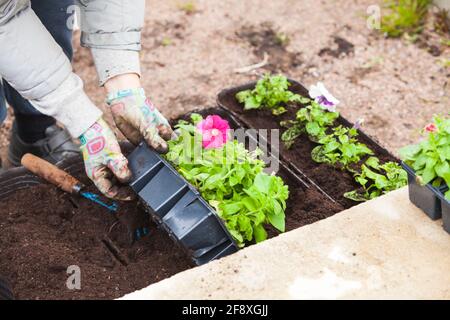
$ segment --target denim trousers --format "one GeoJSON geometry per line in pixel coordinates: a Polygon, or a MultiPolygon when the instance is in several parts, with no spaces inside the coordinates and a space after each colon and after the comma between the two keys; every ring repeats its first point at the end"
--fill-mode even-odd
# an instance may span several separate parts
{"type": "MultiPolygon", "coordinates": [[[[74,0],[31,0],[31,6],[33,10],[54,39],[60,46],[70,61],[73,55],[72,40],[72,31],[68,26],[67,22],[73,12],[68,10],[69,6],[74,5],[74,0]]],[[[6,105],[6,100],[13,109],[16,115],[22,115],[36,118],[36,126],[41,122],[49,123],[49,117],[44,115],[35,109],[28,100],[24,99],[21,95],[4,80],[0,84],[0,125],[5,119],[7,114],[6,105]]]]}

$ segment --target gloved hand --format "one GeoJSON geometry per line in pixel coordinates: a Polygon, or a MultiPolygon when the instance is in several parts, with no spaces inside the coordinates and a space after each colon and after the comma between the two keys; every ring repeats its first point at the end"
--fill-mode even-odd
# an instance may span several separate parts
{"type": "Polygon", "coordinates": [[[142,88],[136,88],[138,89],[121,90],[108,95],[107,103],[111,107],[111,111],[115,122],[118,128],[129,141],[136,145],[143,139],[158,152],[163,153],[167,152],[168,148],[166,141],[172,138],[174,134],[168,122],[147,98],[142,88]]]}
{"type": "Polygon", "coordinates": [[[101,193],[110,198],[114,198],[118,200],[131,200],[132,197],[128,188],[124,187],[119,188],[114,182],[114,175],[121,183],[126,183],[132,178],[132,174],[128,167],[128,162],[126,158],[122,153],[115,135],[106,122],[100,118],[97,122],[92,125],[84,134],[80,136],[81,145],[80,149],[82,153],[87,175],[94,183],[101,193]]]}

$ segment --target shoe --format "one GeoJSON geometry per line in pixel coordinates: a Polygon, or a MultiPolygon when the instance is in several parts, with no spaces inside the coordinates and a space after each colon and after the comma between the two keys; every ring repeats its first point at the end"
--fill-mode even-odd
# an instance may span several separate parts
{"type": "Polygon", "coordinates": [[[45,132],[46,137],[33,143],[26,143],[19,137],[16,124],[14,122],[8,152],[8,161],[14,166],[21,166],[21,157],[27,153],[30,153],[46,160],[53,164],[57,164],[63,160],[78,155],[80,152],[79,147],[73,142],[71,137],[66,130],[55,125],[48,127],[45,132]]]}

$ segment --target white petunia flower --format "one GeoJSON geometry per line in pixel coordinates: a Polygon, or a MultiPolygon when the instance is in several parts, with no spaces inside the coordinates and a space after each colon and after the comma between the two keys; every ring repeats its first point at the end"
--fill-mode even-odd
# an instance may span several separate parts
{"type": "Polygon", "coordinates": [[[322,106],[322,107],[330,112],[335,112],[336,110],[336,106],[340,103],[339,100],[334,97],[326,88],[322,82],[318,82],[317,85],[313,85],[310,87],[309,94],[312,99],[313,99],[322,106]]]}

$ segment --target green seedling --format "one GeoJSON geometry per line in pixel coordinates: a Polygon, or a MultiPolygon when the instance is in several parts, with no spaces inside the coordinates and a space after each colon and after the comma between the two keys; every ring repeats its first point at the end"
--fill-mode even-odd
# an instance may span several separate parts
{"type": "Polygon", "coordinates": [[[258,81],[255,88],[252,90],[248,90],[242,91],[236,94],[236,98],[239,102],[244,104],[244,110],[259,109],[263,108],[270,109],[274,115],[279,115],[286,112],[286,104],[290,102],[299,102],[302,100],[301,96],[288,90],[290,84],[287,78],[281,75],[273,76],[266,74],[263,78],[258,81]]]}
{"type": "Polygon", "coordinates": [[[317,141],[320,145],[313,149],[311,154],[313,161],[320,163],[327,163],[336,167],[353,171],[350,165],[359,163],[363,157],[369,155],[373,155],[373,152],[364,144],[359,142],[357,138],[358,134],[357,129],[353,128],[346,128],[342,126],[334,127],[332,134],[323,136],[317,141]]]}
{"type": "Polygon", "coordinates": [[[197,12],[197,6],[195,1],[186,1],[188,2],[180,3],[178,4],[178,8],[183,11],[187,14],[192,14],[197,12]]]}
{"type": "Polygon", "coordinates": [[[288,188],[280,177],[262,172],[266,164],[257,158],[261,151],[251,152],[247,151],[244,145],[236,140],[229,141],[220,148],[202,149],[202,140],[197,133],[195,124],[202,120],[201,116],[197,114],[192,117],[192,122],[181,121],[176,127],[179,132],[178,138],[169,142],[169,151],[165,156],[167,160],[173,164],[186,180],[196,187],[202,196],[206,200],[213,206],[224,221],[227,228],[240,247],[251,241],[261,242],[267,238],[266,225],[270,224],[281,232],[285,232],[285,215],[286,203],[289,193],[288,188]]]}
{"type": "Polygon", "coordinates": [[[393,1],[389,0],[385,0],[386,7],[389,11],[389,14],[383,15],[381,23],[381,31],[390,37],[399,37],[405,34],[412,36],[422,32],[426,16],[429,8],[432,3],[432,0],[399,0],[393,1]]]}
{"type": "Polygon", "coordinates": [[[361,185],[361,189],[345,193],[343,197],[356,201],[361,202],[373,199],[391,191],[395,190],[407,185],[407,174],[398,163],[392,162],[388,162],[382,165],[377,157],[370,157],[361,167],[361,172],[355,174],[355,181],[361,185]]]}
{"type": "Polygon", "coordinates": [[[305,104],[310,102],[310,105],[297,111],[296,120],[286,121],[280,123],[281,126],[289,128],[283,133],[281,138],[287,149],[291,148],[295,141],[301,134],[306,132],[311,140],[316,142],[326,135],[326,131],[335,121],[339,116],[339,112],[330,112],[324,109],[317,103],[307,98],[302,98],[301,102],[305,104]]]}
{"type": "MultiPolygon", "coordinates": [[[[435,187],[439,187],[445,185],[450,186],[450,119],[435,116],[433,123],[426,126],[423,131],[427,134],[427,138],[418,144],[408,146],[401,149],[400,154],[404,162],[414,170],[418,178],[418,182],[423,185],[430,183],[435,187]]],[[[446,200],[450,200],[450,190],[445,193],[446,200]]]]}
{"type": "Polygon", "coordinates": [[[290,42],[290,38],[289,37],[286,33],[280,32],[276,34],[276,41],[279,45],[283,47],[287,46],[290,42]]]}

